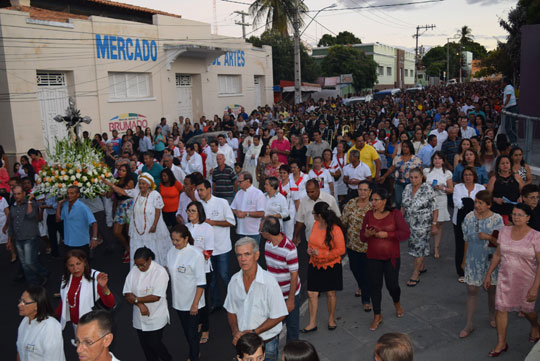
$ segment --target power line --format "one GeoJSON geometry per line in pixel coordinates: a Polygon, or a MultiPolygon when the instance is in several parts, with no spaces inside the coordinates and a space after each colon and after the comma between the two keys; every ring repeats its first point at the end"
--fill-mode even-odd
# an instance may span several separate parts
{"type": "MultiPolygon", "coordinates": [[[[446,0],[425,0],[423,1],[411,2],[399,3],[387,4],[375,5],[361,6],[353,7],[333,8],[325,9],[321,11],[333,11],[354,10],[358,9],[381,8],[390,7],[405,6],[421,4],[430,3],[442,2],[446,0]]],[[[308,10],[308,12],[317,12],[320,10],[308,10]]],[[[224,1],[226,0],[221,0],[224,1]]]]}

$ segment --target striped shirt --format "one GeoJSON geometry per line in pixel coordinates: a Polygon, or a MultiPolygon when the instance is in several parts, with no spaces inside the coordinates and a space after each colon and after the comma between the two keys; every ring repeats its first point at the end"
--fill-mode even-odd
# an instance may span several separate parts
{"type": "MultiPolygon", "coordinates": [[[[265,257],[267,266],[267,270],[277,281],[283,293],[284,298],[287,299],[290,291],[291,273],[299,270],[298,256],[296,246],[282,233],[283,240],[276,246],[273,245],[271,241],[267,240],[265,244],[265,257]]],[[[300,291],[301,285],[299,275],[295,295],[298,295],[300,291]]]]}
{"type": "Polygon", "coordinates": [[[214,196],[222,198],[231,198],[235,196],[234,188],[234,184],[237,179],[237,176],[233,168],[227,165],[225,165],[224,169],[220,171],[219,167],[214,168],[212,177],[212,181],[214,186],[214,196]]]}

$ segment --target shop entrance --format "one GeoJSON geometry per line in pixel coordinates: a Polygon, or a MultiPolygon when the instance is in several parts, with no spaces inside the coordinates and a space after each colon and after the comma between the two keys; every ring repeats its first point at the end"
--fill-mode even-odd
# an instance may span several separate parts
{"type": "Polygon", "coordinates": [[[58,123],[53,119],[57,114],[64,115],[69,105],[68,92],[66,81],[66,73],[62,72],[37,72],[38,100],[39,100],[42,124],[43,140],[44,146],[53,149],[56,139],[61,139],[68,135],[64,123],[58,123]]]}
{"type": "Polygon", "coordinates": [[[176,77],[177,106],[177,116],[182,116],[185,118],[190,118],[193,125],[194,119],[193,119],[192,96],[192,77],[189,75],[185,75],[177,74],[176,77]]]}

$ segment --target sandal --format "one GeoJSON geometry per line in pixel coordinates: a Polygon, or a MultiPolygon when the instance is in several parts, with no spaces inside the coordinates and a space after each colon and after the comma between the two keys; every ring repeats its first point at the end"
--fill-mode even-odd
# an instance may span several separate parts
{"type": "Polygon", "coordinates": [[[460,332],[459,336],[460,338],[464,338],[468,337],[471,333],[473,333],[475,329],[473,328],[469,328],[471,329],[464,329],[460,332]]]}
{"type": "Polygon", "coordinates": [[[407,282],[407,286],[410,287],[415,287],[419,282],[420,284],[420,279],[414,280],[415,279],[411,279],[407,282]]]}
{"type": "Polygon", "coordinates": [[[373,321],[369,328],[371,330],[369,331],[373,331],[377,330],[380,325],[381,324],[383,323],[383,319],[382,316],[378,322],[373,321]]]}
{"type": "Polygon", "coordinates": [[[371,312],[372,310],[372,308],[370,304],[364,304],[364,311],[367,312],[371,312]]]}
{"type": "Polygon", "coordinates": [[[535,343],[539,341],[540,340],[540,336],[534,337],[533,338],[532,334],[529,334],[529,342],[531,343],[535,343]]]}
{"type": "Polygon", "coordinates": [[[424,269],[419,271],[420,274],[423,274],[427,272],[428,270],[429,269],[425,268],[424,269]]]}
{"type": "Polygon", "coordinates": [[[361,290],[357,290],[355,293],[355,297],[361,297],[362,293],[361,290]]]}
{"type": "Polygon", "coordinates": [[[200,344],[206,344],[209,340],[209,338],[207,337],[201,337],[200,342],[200,344]]]}

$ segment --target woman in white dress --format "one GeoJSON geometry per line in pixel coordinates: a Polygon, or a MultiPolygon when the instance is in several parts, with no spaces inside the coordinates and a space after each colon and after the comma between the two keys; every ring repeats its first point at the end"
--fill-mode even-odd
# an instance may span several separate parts
{"type": "Polygon", "coordinates": [[[105,179],[104,183],[111,187],[118,195],[124,195],[134,198],[132,209],[131,221],[129,226],[130,246],[130,269],[134,264],[133,255],[136,249],[146,246],[151,249],[156,255],[156,262],[162,265],[166,265],[166,257],[168,252],[171,247],[171,238],[167,227],[163,220],[162,211],[164,204],[162,197],[157,191],[153,176],[146,172],[140,175],[138,179],[138,186],[133,189],[124,189],[114,185],[105,179]]]}
{"type": "Polygon", "coordinates": [[[166,296],[169,278],[168,274],[164,267],[153,261],[156,258],[154,252],[145,246],[136,250],[134,254],[135,267],[131,269],[127,276],[124,284],[123,293],[127,302],[133,305],[133,326],[137,331],[139,340],[147,361],[161,360],[164,361],[171,361],[172,357],[165,346],[162,342],[162,338],[164,327],[170,322],[169,313],[166,296]]]}
{"type": "MultiPolygon", "coordinates": [[[[187,206],[187,214],[189,221],[187,227],[191,234],[194,240],[194,246],[200,249],[204,257],[205,261],[206,284],[209,285],[213,276],[212,267],[210,258],[214,249],[214,228],[208,223],[206,223],[206,216],[202,202],[194,201],[187,206]]],[[[200,344],[208,343],[209,337],[209,300],[210,292],[205,292],[205,307],[200,312],[201,336],[200,344]]]]}
{"type": "Polygon", "coordinates": [[[283,232],[289,240],[293,240],[292,239],[294,232],[294,226],[296,214],[296,209],[294,201],[292,197],[293,195],[291,189],[292,184],[290,180],[290,167],[287,165],[283,165],[280,167],[279,178],[279,191],[286,199],[288,205],[288,209],[289,215],[283,221],[283,232]]]}
{"type": "Polygon", "coordinates": [[[331,165],[333,176],[338,176],[338,177],[334,184],[334,189],[336,200],[338,204],[346,198],[348,192],[347,185],[343,181],[344,174],[343,169],[347,163],[347,156],[345,152],[345,142],[339,142],[336,147],[337,153],[333,157],[332,163],[331,165]]]}
{"type": "Polygon", "coordinates": [[[205,265],[205,261],[202,252],[198,248],[194,246],[194,240],[189,231],[185,225],[177,225],[171,230],[171,235],[173,247],[169,250],[167,257],[167,268],[171,279],[172,297],[172,307],[176,310],[189,346],[189,359],[192,361],[199,361],[199,344],[200,340],[198,332],[199,316],[200,310],[205,306],[204,291],[206,286],[205,265]]]}
{"type": "Polygon", "coordinates": [[[453,193],[453,189],[452,172],[447,168],[445,158],[443,152],[437,151],[431,156],[431,166],[423,170],[427,185],[432,185],[435,192],[435,200],[436,208],[438,211],[438,217],[436,221],[434,219],[436,231],[434,234],[434,258],[436,259],[440,258],[439,247],[442,235],[443,223],[451,220],[447,203],[447,195],[453,193]]]}
{"type": "Polygon", "coordinates": [[[38,361],[46,360],[65,361],[64,348],[61,325],[54,317],[53,310],[48,298],[46,290],[41,286],[28,286],[23,292],[19,300],[18,305],[19,315],[23,317],[18,329],[18,335],[16,344],[17,348],[17,360],[24,361],[38,361]]]}
{"type": "Polygon", "coordinates": [[[256,189],[260,187],[256,178],[256,171],[258,159],[262,146],[259,135],[253,135],[253,143],[249,147],[245,155],[243,166],[243,171],[248,171],[252,175],[253,181],[253,185],[256,189]]]}

